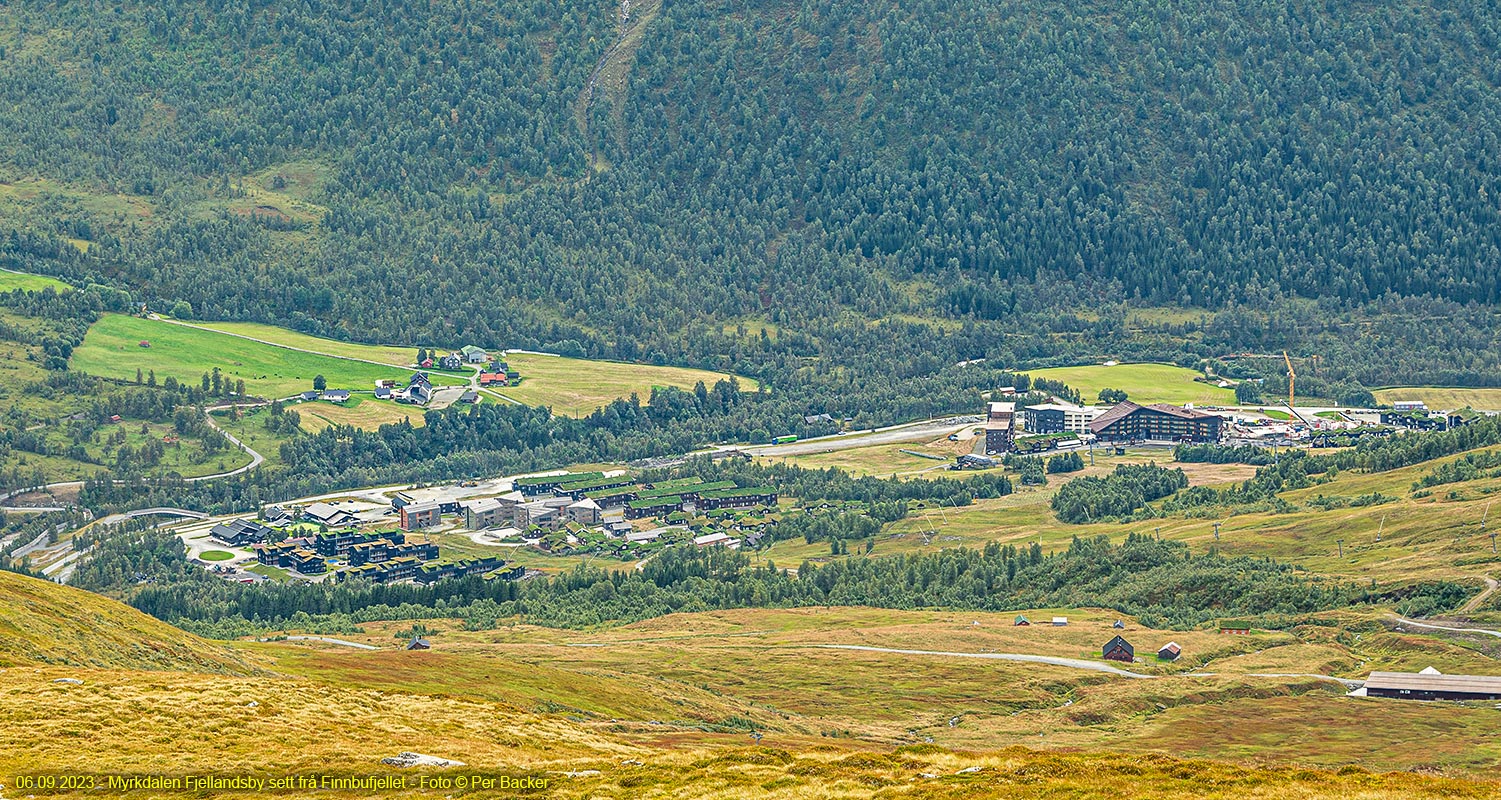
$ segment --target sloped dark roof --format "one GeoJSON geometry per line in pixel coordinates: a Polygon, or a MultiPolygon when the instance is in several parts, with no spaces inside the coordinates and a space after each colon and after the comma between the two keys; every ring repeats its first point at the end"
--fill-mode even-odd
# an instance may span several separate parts
{"type": "Polygon", "coordinates": [[[1214,414],[1196,409],[1182,407],[1164,403],[1158,403],[1146,406],[1147,409],[1186,419],[1203,419],[1219,416],[1214,414]]]}
{"type": "Polygon", "coordinates": [[[1102,649],[1102,653],[1108,653],[1115,649],[1118,645],[1128,653],[1134,655],[1134,647],[1126,640],[1122,636],[1117,635],[1104,645],[1102,649]]]}
{"type": "Polygon", "coordinates": [[[1090,423],[1090,430],[1097,433],[1112,424],[1124,418],[1143,407],[1128,400],[1120,403],[1110,409],[1090,423]]]}

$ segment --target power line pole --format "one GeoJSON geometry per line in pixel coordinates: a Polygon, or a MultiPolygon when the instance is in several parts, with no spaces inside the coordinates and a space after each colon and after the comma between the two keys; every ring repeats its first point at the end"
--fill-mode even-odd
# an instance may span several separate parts
{"type": "Polygon", "coordinates": [[[1218,521],[1213,523],[1215,541],[1220,541],[1220,531],[1222,523],[1218,521]]]}
{"type": "Polygon", "coordinates": [[[1337,543],[1339,550],[1339,557],[1343,560],[1343,554],[1342,539],[1337,539],[1337,543]]]}

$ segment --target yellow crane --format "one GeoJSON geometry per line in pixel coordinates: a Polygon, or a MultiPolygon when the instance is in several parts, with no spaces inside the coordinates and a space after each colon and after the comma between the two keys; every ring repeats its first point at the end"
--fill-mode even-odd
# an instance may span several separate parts
{"type": "Polygon", "coordinates": [[[1283,355],[1288,373],[1288,381],[1289,395],[1288,404],[1289,408],[1295,408],[1295,381],[1296,375],[1288,353],[1284,350],[1283,355]]]}

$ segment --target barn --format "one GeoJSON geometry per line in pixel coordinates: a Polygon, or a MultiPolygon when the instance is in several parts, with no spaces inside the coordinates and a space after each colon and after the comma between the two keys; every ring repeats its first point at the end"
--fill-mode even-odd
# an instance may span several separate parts
{"type": "Polygon", "coordinates": [[[1367,696],[1417,700],[1469,700],[1490,701],[1501,700],[1501,677],[1487,676],[1446,675],[1433,670],[1420,673],[1372,672],[1366,681],[1365,692],[1367,696]]]}

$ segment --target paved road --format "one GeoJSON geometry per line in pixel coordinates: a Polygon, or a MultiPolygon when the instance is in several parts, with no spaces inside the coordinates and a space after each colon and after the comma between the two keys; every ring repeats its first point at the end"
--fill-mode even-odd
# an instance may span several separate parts
{"type": "Polygon", "coordinates": [[[213,414],[205,413],[205,418],[209,426],[215,429],[229,441],[251,455],[252,460],[248,465],[228,471],[211,475],[184,479],[188,482],[194,482],[237,475],[254,470],[264,462],[264,457],[257,451],[250,447],[233,435],[219,427],[213,420],[213,414]]]}
{"type": "Polygon", "coordinates": [[[1443,626],[1420,622],[1404,618],[1397,617],[1398,621],[1404,624],[1412,626],[1430,629],[1455,632],[1476,633],[1501,638],[1501,631],[1478,628],[1457,627],[1443,626]]]}
{"type": "Polygon", "coordinates": [[[50,533],[44,532],[27,544],[19,548],[9,555],[14,559],[20,559],[45,546],[49,540],[50,533]]]}
{"type": "Polygon", "coordinates": [[[166,507],[155,507],[153,508],[141,509],[113,514],[99,520],[99,524],[112,524],[137,517],[154,515],[173,516],[202,520],[209,519],[209,514],[185,509],[166,507]]]}
{"type": "MultiPolygon", "coordinates": [[[[364,650],[374,651],[380,649],[371,645],[333,638],[314,636],[287,636],[285,640],[296,641],[316,641],[339,645],[364,650]]],[[[274,641],[272,640],[263,638],[257,641],[274,641]]]]}
{"type": "Polygon", "coordinates": [[[895,649],[854,645],[816,645],[821,648],[873,652],[895,654],[987,659],[1045,664],[1106,673],[1124,677],[1142,679],[1153,679],[1157,676],[1135,673],[1106,664],[1087,660],[1009,653],[971,653],[936,651],[895,649]]]}

